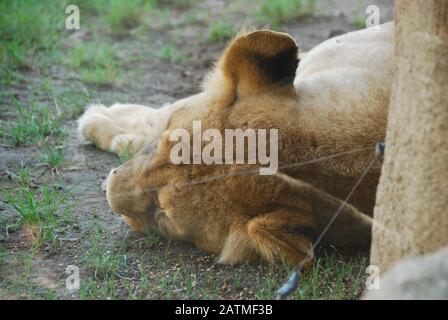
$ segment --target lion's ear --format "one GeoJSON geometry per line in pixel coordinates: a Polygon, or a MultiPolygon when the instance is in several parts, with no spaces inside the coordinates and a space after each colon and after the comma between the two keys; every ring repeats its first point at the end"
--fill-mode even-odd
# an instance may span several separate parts
{"type": "Polygon", "coordinates": [[[298,48],[293,38],[284,33],[269,31],[257,31],[237,36],[227,47],[217,65],[216,69],[206,81],[205,88],[213,86],[222,93],[224,89],[228,95],[232,90],[235,97],[246,96],[273,89],[286,86],[291,86],[294,80],[299,61],[298,56],[298,48]],[[207,81],[215,82],[209,85],[207,81]]]}

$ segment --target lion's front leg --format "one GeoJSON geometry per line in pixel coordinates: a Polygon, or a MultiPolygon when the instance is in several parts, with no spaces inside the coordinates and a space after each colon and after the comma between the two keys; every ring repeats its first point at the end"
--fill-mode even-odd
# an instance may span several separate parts
{"type": "Polygon", "coordinates": [[[117,136],[126,133],[107,115],[107,107],[100,105],[93,105],[88,108],[78,121],[78,132],[81,139],[88,141],[96,145],[96,147],[103,150],[110,151],[113,138],[117,136]]]}
{"type": "Polygon", "coordinates": [[[220,256],[220,263],[233,264],[241,263],[248,260],[253,260],[254,256],[259,256],[270,263],[274,263],[280,261],[292,266],[296,266],[302,264],[306,271],[312,266],[314,258],[313,243],[316,233],[315,227],[310,207],[304,206],[300,212],[289,208],[280,208],[271,212],[257,216],[249,220],[245,225],[230,232],[220,256]]]}
{"type": "MultiPolygon", "coordinates": [[[[320,244],[328,244],[336,246],[346,246],[368,248],[370,242],[372,219],[348,203],[331,195],[304,182],[283,174],[278,174],[276,177],[262,179],[269,179],[270,183],[257,192],[273,192],[271,206],[275,207],[275,210],[254,217],[231,228],[221,252],[220,262],[230,264],[235,264],[250,260],[255,256],[260,256],[270,262],[281,260],[290,265],[301,265],[306,269],[312,265],[313,261],[314,248],[320,244]]],[[[261,180],[258,186],[264,185],[261,180]]]]}
{"type": "Polygon", "coordinates": [[[285,174],[280,173],[276,176],[289,185],[279,197],[280,204],[291,206],[301,206],[303,202],[303,198],[309,199],[312,211],[316,224],[316,229],[323,243],[338,246],[344,246],[361,248],[365,249],[370,247],[371,242],[372,218],[357,209],[356,207],[313,186],[300,180],[291,177],[285,174]]]}
{"type": "Polygon", "coordinates": [[[78,131],[81,139],[94,143],[100,149],[112,152],[122,156],[131,156],[141,149],[146,144],[146,133],[151,131],[151,124],[149,121],[152,115],[155,111],[148,107],[138,105],[124,104],[116,104],[108,108],[102,105],[93,105],[88,108],[78,121],[78,131]]]}
{"type": "Polygon", "coordinates": [[[160,212],[149,212],[144,215],[128,217],[130,216],[123,216],[126,223],[136,232],[144,234],[154,232],[159,234],[163,236],[168,239],[179,240],[186,240],[185,235],[167,216],[164,212],[158,211],[160,212]]]}

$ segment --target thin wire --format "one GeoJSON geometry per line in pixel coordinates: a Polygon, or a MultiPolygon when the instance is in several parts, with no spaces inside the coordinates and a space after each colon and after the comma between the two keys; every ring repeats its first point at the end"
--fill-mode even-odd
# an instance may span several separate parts
{"type": "MultiPolygon", "coordinates": [[[[203,184],[223,179],[230,177],[259,173],[260,167],[237,171],[229,174],[216,175],[202,179],[193,180],[188,182],[183,182],[174,184],[170,184],[143,189],[143,191],[152,193],[159,191],[164,188],[169,187],[178,187],[178,188],[191,186],[203,184]]],[[[364,147],[340,152],[326,156],[324,156],[309,160],[301,162],[283,165],[279,166],[278,170],[295,168],[306,165],[339,157],[341,156],[369,150],[372,150],[372,147],[364,147]]],[[[122,197],[126,197],[131,194],[142,192],[140,191],[131,191],[117,195],[113,195],[117,198],[122,197]]]]}
{"type": "Polygon", "coordinates": [[[305,263],[309,262],[313,258],[315,249],[326,234],[329,229],[334,222],[337,218],[342,210],[346,205],[360,184],[364,179],[376,160],[376,155],[370,161],[357,181],[352,189],[334,214],[332,218],[328,223],[321,233],[317,239],[313,244],[307,254],[305,258],[294,271],[288,279],[286,283],[277,291],[277,299],[284,299],[297,288],[298,283],[301,272],[305,263]]]}

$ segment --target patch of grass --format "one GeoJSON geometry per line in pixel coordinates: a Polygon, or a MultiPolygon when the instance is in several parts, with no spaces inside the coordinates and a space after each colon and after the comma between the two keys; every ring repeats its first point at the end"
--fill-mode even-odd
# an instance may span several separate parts
{"type": "Polygon", "coordinates": [[[89,254],[85,256],[84,260],[87,266],[94,269],[96,277],[98,277],[102,279],[106,279],[112,276],[117,276],[118,272],[125,262],[125,255],[121,254],[117,255],[106,249],[100,245],[101,246],[94,246],[89,254]]]}
{"type": "Polygon", "coordinates": [[[52,171],[57,173],[58,174],[65,161],[64,155],[61,146],[51,145],[52,144],[47,144],[44,148],[44,153],[42,157],[42,163],[52,169],[52,171]]]}
{"type": "Polygon", "coordinates": [[[2,247],[4,246],[0,244],[0,266],[4,264],[6,261],[6,250],[2,247]]]}
{"type": "Polygon", "coordinates": [[[35,67],[33,60],[38,53],[45,51],[46,57],[62,50],[62,44],[70,33],[65,26],[65,7],[70,4],[76,5],[80,8],[81,26],[99,26],[95,31],[106,29],[111,36],[120,36],[127,35],[130,29],[137,27],[142,23],[142,17],[157,5],[158,0],[99,0],[95,1],[83,0],[63,1],[43,0],[5,0],[0,2],[0,48],[1,69],[24,69],[35,67]]]}
{"type": "Polygon", "coordinates": [[[64,133],[64,129],[62,125],[62,119],[55,111],[55,110],[47,105],[38,103],[32,103],[30,107],[27,107],[15,100],[12,103],[17,114],[16,119],[2,123],[0,129],[0,134],[4,137],[6,141],[11,142],[17,146],[32,143],[40,143],[50,137],[56,137],[64,133]]]}
{"type": "MultiPolygon", "coordinates": [[[[83,256],[83,260],[87,267],[88,272],[81,282],[81,287],[77,294],[79,299],[143,299],[153,297],[155,287],[158,287],[158,279],[155,282],[151,275],[151,264],[150,256],[145,252],[138,252],[138,257],[128,258],[128,249],[124,250],[125,246],[134,245],[148,250],[156,245],[160,241],[160,236],[151,233],[144,237],[135,240],[131,243],[127,242],[127,233],[122,241],[118,241],[109,235],[105,233],[98,220],[93,228],[90,244],[92,244],[88,249],[87,254],[83,256]]],[[[176,275],[161,278],[160,281],[172,282],[176,275]]]]}
{"type": "Polygon", "coordinates": [[[117,289],[115,282],[111,280],[103,282],[99,282],[94,279],[85,279],[81,281],[79,290],[77,292],[78,298],[82,300],[101,299],[120,299],[118,294],[117,289]]]}
{"type": "MultiPolygon", "coordinates": [[[[365,280],[365,269],[369,263],[365,257],[359,257],[345,260],[333,252],[324,257],[318,258],[309,274],[300,277],[297,290],[292,294],[291,298],[303,300],[316,299],[355,299],[359,297],[365,280]]],[[[254,292],[256,299],[271,299],[275,298],[275,293],[287,279],[290,273],[269,272],[265,277],[255,279],[257,283],[254,292]]]]}
{"type": "Polygon", "coordinates": [[[109,5],[108,14],[106,15],[105,20],[109,27],[111,35],[116,36],[121,36],[126,35],[129,30],[138,26],[141,22],[143,1],[139,0],[129,0],[125,1],[119,0],[110,0],[109,5]]]}
{"type": "Polygon", "coordinates": [[[106,68],[110,66],[115,66],[117,63],[117,58],[114,53],[112,46],[107,43],[103,42],[87,42],[85,43],[81,43],[75,46],[69,50],[68,55],[68,59],[67,61],[68,65],[76,69],[101,67],[106,68]]]}
{"type": "Polygon", "coordinates": [[[0,286],[6,290],[4,291],[0,290],[0,297],[4,296],[7,299],[57,299],[57,293],[55,289],[52,289],[41,286],[36,280],[37,274],[40,271],[38,265],[35,261],[36,255],[36,249],[34,248],[31,252],[27,251],[19,251],[14,253],[14,260],[18,262],[19,266],[14,266],[15,273],[5,277],[0,283],[0,286]]]}
{"type": "Polygon", "coordinates": [[[63,109],[63,113],[64,119],[72,119],[76,118],[82,114],[85,108],[89,101],[87,94],[78,88],[72,88],[74,89],[65,90],[61,92],[55,94],[55,100],[58,105],[63,109]]]}
{"type": "Polygon", "coordinates": [[[18,262],[20,266],[16,266],[13,274],[8,275],[6,274],[8,271],[5,272],[5,277],[0,277],[0,297],[6,299],[31,299],[36,296],[34,289],[30,280],[31,278],[31,273],[35,256],[35,250],[31,250],[31,252],[19,251],[14,252],[14,260],[18,262]]]}
{"type": "Polygon", "coordinates": [[[93,16],[97,16],[101,15],[105,13],[105,6],[107,6],[108,0],[94,0],[96,1],[88,0],[71,0],[70,3],[79,7],[81,16],[82,15],[93,16]]]}
{"type": "Polygon", "coordinates": [[[18,259],[21,263],[23,267],[23,275],[22,273],[23,278],[23,282],[29,285],[29,281],[31,274],[32,269],[34,260],[35,258],[36,250],[34,249],[30,251],[32,252],[22,252],[18,255],[18,259]]]}
{"type": "Polygon", "coordinates": [[[168,44],[166,44],[159,49],[156,54],[158,58],[164,60],[172,62],[182,62],[186,60],[186,57],[179,53],[177,49],[173,46],[168,44]]]}
{"type": "Polygon", "coordinates": [[[183,15],[181,23],[182,23],[186,25],[194,25],[204,21],[204,17],[197,12],[195,11],[189,11],[184,15],[183,15]]]}
{"type": "Polygon", "coordinates": [[[43,80],[39,82],[39,84],[33,87],[32,90],[31,94],[34,96],[37,95],[49,95],[52,93],[53,89],[53,85],[52,80],[48,78],[44,78],[43,80]]]}
{"type": "Polygon", "coordinates": [[[22,163],[20,163],[20,167],[19,165],[16,172],[7,172],[10,178],[12,178],[15,183],[22,187],[30,187],[32,184],[32,180],[33,178],[30,171],[32,170],[30,167],[22,163]]]}
{"type": "Polygon", "coordinates": [[[70,49],[67,61],[68,65],[80,71],[82,81],[89,84],[93,84],[103,86],[112,85],[117,81],[118,67],[118,59],[114,53],[112,47],[106,43],[82,43],[70,49]]]}
{"type": "Polygon", "coordinates": [[[174,6],[181,9],[187,9],[191,8],[196,1],[197,0],[163,0],[158,2],[160,3],[158,4],[165,4],[169,5],[174,6]]]}
{"type": "MultiPolygon", "coordinates": [[[[80,299],[124,299],[149,299],[153,298],[172,299],[220,299],[224,297],[266,299],[275,299],[277,290],[289,276],[291,270],[279,266],[257,265],[248,264],[237,267],[210,265],[206,269],[192,265],[190,259],[185,260],[185,256],[177,253],[167,247],[165,251],[157,251],[157,255],[148,255],[139,251],[137,261],[131,258],[129,265],[121,247],[111,245],[112,241],[101,234],[93,238],[93,245],[85,259],[88,267],[94,271],[93,277],[83,280],[78,294],[80,299]]],[[[300,278],[298,289],[291,295],[290,299],[357,299],[362,291],[365,278],[365,268],[367,264],[367,258],[360,257],[343,259],[335,252],[317,259],[316,263],[310,273],[300,278]]]]}
{"type": "Polygon", "coordinates": [[[43,80],[40,85],[35,86],[30,89],[30,100],[33,100],[28,105],[24,102],[19,102],[17,99],[9,97],[10,103],[10,107],[8,110],[8,115],[4,120],[0,120],[0,137],[6,143],[12,144],[16,146],[35,144],[41,145],[46,143],[61,144],[67,135],[67,131],[64,125],[64,120],[71,119],[80,115],[83,111],[88,101],[86,94],[79,90],[72,89],[59,93],[55,93],[51,83],[43,80]],[[46,103],[34,101],[46,101],[46,103]]]}
{"type": "Polygon", "coordinates": [[[83,261],[88,269],[93,272],[93,277],[81,280],[81,285],[77,294],[80,299],[116,299],[122,297],[123,293],[118,287],[129,287],[129,280],[121,274],[127,265],[127,257],[123,252],[123,243],[117,247],[114,246],[117,242],[105,234],[98,221],[96,221],[92,236],[91,246],[83,257],[83,261]]]}
{"type": "Polygon", "coordinates": [[[54,48],[60,37],[62,31],[65,30],[65,21],[64,17],[65,11],[64,1],[55,2],[51,0],[18,0],[14,1],[9,0],[5,1],[0,1],[0,37],[2,41],[0,45],[0,57],[3,57],[4,63],[17,68],[30,67],[32,59],[37,51],[42,50],[48,50],[54,48]]]}
{"type": "Polygon", "coordinates": [[[353,26],[354,27],[357,29],[362,29],[366,27],[365,18],[365,17],[359,14],[354,16],[353,17],[351,22],[353,26]]]}
{"type": "Polygon", "coordinates": [[[68,217],[69,208],[68,199],[68,195],[65,191],[58,190],[56,186],[51,186],[45,185],[37,190],[25,187],[21,187],[12,192],[10,191],[5,191],[5,202],[14,208],[20,218],[20,222],[32,227],[33,231],[37,231],[36,237],[37,243],[45,242],[52,243],[56,240],[58,235],[69,220],[68,217]]]}
{"type": "Polygon", "coordinates": [[[126,255],[122,253],[121,247],[115,250],[107,248],[103,240],[104,236],[103,231],[98,225],[95,229],[91,242],[92,246],[83,258],[84,261],[88,267],[94,270],[95,278],[102,280],[106,280],[115,277],[120,276],[119,273],[120,268],[126,264],[126,255]]]}
{"type": "Polygon", "coordinates": [[[3,57],[3,62],[2,69],[7,69],[3,66],[13,66],[18,69],[29,69],[32,65],[31,61],[30,61],[34,52],[32,49],[28,49],[22,45],[16,42],[4,42],[0,44],[0,57],[3,57]]]}
{"type": "Polygon", "coordinates": [[[268,0],[261,0],[260,7],[257,13],[257,16],[260,21],[264,23],[268,23],[272,24],[276,26],[281,25],[291,20],[299,18],[307,17],[313,14],[315,10],[315,0],[274,0],[276,1],[268,0]]]}
{"type": "MultiPolygon", "coordinates": [[[[8,86],[14,84],[18,84],[23,81],[26,80],[19,72],[17,72],[11,68],[8,68],[6,64],[1,63],[0,66],[0,85],[8,86]]],[[[1,97],[5,97],[9,95],[8,92],[0,92],[1,97]]]]}
{"type": "Polygon", "coordinates": [[[235,32],[232,25],[229,23],[222,21],[213,21],[210,26],[207,39],[211,42],[217,42],[230,39],[230,38],[234,36],[235,32]]]}
{"type": "MultiPolygon", "coordinates": [[[[222,287],[222,285],[220,285],[220,280],[217,279],[214,273],[214,269],[207,271],[203,278],[203,279],[198,289],[200,289],[198,293],[200,299],[212,299],[217,300],[220,296],[219,294],[222,287]]],[[[238,277],[235,277],[234,280],[237,281],[238,277]]]]}
{"type": "Polygon", "coordinates": [[[117,73],[116,69],[112,68],[102,68],[98,68],[83,70],[81,73],[81,79],[84,83],[89,84],[93,84],[99,86],[112,86],[116,83],[117,77],[117,73]]]}
{"type": "Polygon", "coordinates": [[[30,47],[35,45],[45,49],[51,47],[58,38],[58,34],[65,26],[64,24],[65,20],[60,18],[60,13],[65,11],[63,2],[54,3],[52,0],[17,0],[13,1],[7,0],[0,3],[0,12],[1,16],[0,23],[0,30],[3,40],[13,40],[20,44],[30,47]]]}
{"type": "Polygon", "coordinates": [[[79,8],[81,13],[90,20],[88,25],[96,24],[99,28],[97,29],[104,31],[109,35],[116,38],[120,38],[129,35],[129,31],[145,24],[145,17],[157,7],[158,0],[98,0],[94,1],[88,0],[73,0],[70,4],[76,4],[79,8]]]}

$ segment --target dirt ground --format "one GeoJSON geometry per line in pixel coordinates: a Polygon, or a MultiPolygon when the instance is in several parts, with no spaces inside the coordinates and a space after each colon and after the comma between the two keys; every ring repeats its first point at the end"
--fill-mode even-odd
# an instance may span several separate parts
{"type": "MultiPolygon", "coordinates": [[[[11,299],[46,298],[69,299],[136,299],[198,298],[241,299],[262,299],[275,297],[275,291],[289,273],[282,266],[250,265],[231,267],[216,264],[216,257],[187,244],[169,241],[154,235],[142,237],[132,232],[119,217],[110,211],[101,185],[110,170],[121,162],[117,156],[97,150],[94,146],[80,144],[77,138],[76,119],[82,107],[73,116],[65,118],[61,124],[65,129],[66,137],[61,147],[65,161],[56,171],[42,164],[42,144],[33,143],[16,146],[5,139],[0,143],[0,246],[0,297],[11,299]],[[56,225],[54,239],[35,245],[34,229],[20,221],[17,211],[7,200],[7,194],[15,194],[18,185],[17,174],[23,166],[28,168],[31,176],[26,182],[31,190],[38,190],[46,184],[67,197],[57,209],[66,211],[65,223],[56,225]],[[67,290],[66,285],[66,269],[70,264],[80,268],[80,290],[67,290]]],[[[0,120],[4,123],[15,120],[16,114],[10,102],[11,96],[24,104],[30,103],[31,99],[51,105],[56,113],[64,102],[57,102],[40,91],[44,81],[50,82],[53,92],[75,92],[84,97],[77,102],[83,106],[95,101],[108,105],[115,102],[137,103],[155,107],[198,92],[201,80],[226,44],[226,40],[211,42],[204,39],[210,21],[225,18],[236,30],[245,25],[261,26],[252,14],[254,9],[251,1],[233,1],[205,0],[194,2],[193,8],[169,7],[169,23],[152,22],[150,30],[137,36],[129,35],[115,41],[113,48],[120,61],[118,80],[113,85],[101,86],[84,83],[76,72],[63,64],[50,64],[44,69],[19,70],[21,81],[1,86],[0,120]],[[167,43],[175,48],[178,59],[157,59],[157,51],[167,43]],[[193,22],[185,22],[186,11],[197,12],[201,18],[193,22]]],[[[362,288],[367,252],[350,256],[324,252],[321,264],[307,279],[303,279],[294,298],[328,299],[357,298],[362,288]]],[[[278,28],[292,35],[298,43],[300,50],[306,51],[330,37],[356,29],[355,20],[372,1],[357,0],[321,0],[311,17],[292,19],[278,28]]],[[[94,35],[90,25],[85,23],[78,32],[68,34],[70,44],[91,40],[94,35]]],[[[381,9],[381,23],[393,19],[393,4],[390,0],[374,1],[381,9]]]]}

